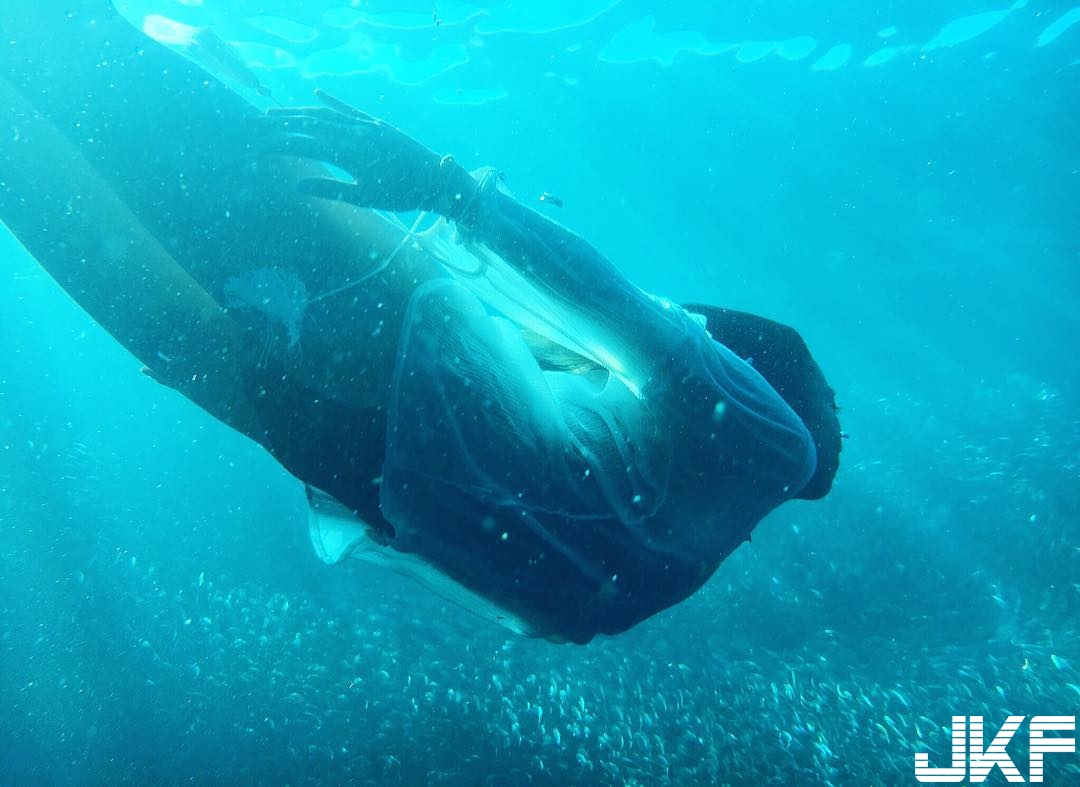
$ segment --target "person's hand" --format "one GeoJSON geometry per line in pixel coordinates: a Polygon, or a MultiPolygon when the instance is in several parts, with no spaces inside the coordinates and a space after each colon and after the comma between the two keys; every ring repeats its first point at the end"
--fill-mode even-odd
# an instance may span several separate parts
{"type": "Polygon", "coordinates": [[[313,178],[300,181],[297,188],[303,193],[322,198],[345,201],[359,206],[394,211],[429,210],[457,220],[466,213],[478,194],[478,183],[449,156],[440,156],[396,128],[318,90],[315,95],[325,106],[290,108],[271,108],[260,121],[269,131],[266,151],[323,161],[347,172],[354,182],[324,178],[313,178]]]}

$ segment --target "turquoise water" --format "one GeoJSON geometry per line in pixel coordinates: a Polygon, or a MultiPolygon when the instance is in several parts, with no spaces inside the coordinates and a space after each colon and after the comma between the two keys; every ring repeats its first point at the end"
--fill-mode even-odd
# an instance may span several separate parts
{"type": "MultiPolygon", "coordinates": [[[[572,2],[301,4],[184,0],[124,5],[124,14],[159,39],[180,46],[187,26],[210,26],[237,49],[278,102],[307,104],[318,86],[403,128],[469,167],[496,164],[523,201],[554,193],[564,207],[539,206],[592,241],[638,285],[677,301],[712,302],[765,315],[798,327],[836,389],[847,439],[834,491],[824,501],[788,503],[772,514],[696,596],[624,634],[577,647],[517,639],[398,578],[357,565],[322,566],[307,544],[304,492],[266,453],[139,372],[140,364],[83,313],[6,233],[0,241],[0,726],[1,783],[799,784],[914,784],[914,753],[948,766],[950,717],[983,714],[992,732],[1010,715],[1074,714],[1080,709],[1080,447],[1078,334],[1080,282],[1080,9],[1053,3],[744,4],[704,11],[699,3],[572,2]]],[[[1080,754],[1048,755],[1047,783],[1072,784],[1080,775],[1080,754]]],[[[1007,749],[1027,777],[1026,731],[1007,749]]],[[[257,105],[271,104],[228,73],[218,75],[257,105]]],[[[168,119],[153,128],[168,143],[168,119]]]]}

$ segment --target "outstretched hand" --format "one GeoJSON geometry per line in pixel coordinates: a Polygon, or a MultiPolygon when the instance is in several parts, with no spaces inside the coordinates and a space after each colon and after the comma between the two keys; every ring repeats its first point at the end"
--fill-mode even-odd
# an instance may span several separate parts
{"type": "Polygon", "coordinates": [[[452,219],[460,219],[476,197],[478,186],[471,176],[449,156],[442,157],[391,125],[375,118],[317,89],[316,96],[324,106],[289,108],[272,108],[258,121],[269,130],[268,152],[278,153],[319,160],[335,166],[353,178],[353,182],[324,178],[304,179],[298,185],[299,190],[312,196],[343,201],[360,206],[395,211],[430,210],[452,219]]]}

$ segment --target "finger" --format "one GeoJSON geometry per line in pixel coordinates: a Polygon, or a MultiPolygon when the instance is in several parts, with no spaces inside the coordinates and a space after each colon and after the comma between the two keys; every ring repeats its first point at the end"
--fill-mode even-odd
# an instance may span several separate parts
{"type": "Polygon", "coordinates": [[[267,108],[263,117],[269,116],[271,117],[289,115],[295,115],[299,116],[310,115],[326,111],[326,107],[314,105],[316,106],[272,106],[267,108]]]}
{"type": "Polygon", "coordinates": [[[343,116],[352,120],[375,121],[374,117],[358,109],[320,89],[316,89],[313,94],[322,103],[314,106],[290,107],[271,107],[267,109],[267,113],[272,115],[281,114],[330,115],[339,119],[343,116]]]}
{"type": "Polygon", "coordinates": [[[326,178],[313,178],[301,180],[297,185],[297,191],[305,195],[322,199],[346,202],[361,207],[372,207],[374,203],[368,190],[357,184],[326,178]]]}
{"type": "Polygon", "coordinates": [[[355,167],[365,168],[382,159],[383,155],[378,138],[364,129],[330,125],[316,121],[300,121],[296,123],[276,124],[272,123],[256,136],[265,139],[261,147],[266,151],[319,159],[339,164],[347,169],[355,167]]]}
{"type": "Polygon", "coordinates": [[[346,128],[358,128],[377,125],[377,121],[357,118],[345,117],[336,111],[326,107],[306,107],[302,108],[270,108],[266,114],[251,118],[253,122],[265,125],[294,125],[299,126],[307,124],[312,125],[318,124],[329,127],[346,128]]]}
{"type": "Polygon", "coordinates": [[[373,208],[391,211],[407,211],[420,210],[425,201],[410,182],[389,182],[375,178],[366,178],[353,183],[326,178],[311,178],[300,181],[297,185],[297,189],[300,193],[310,196],[330,200],[341,201],[365,208],[373,208]]]}
{"type": "Polygon", "coordinates": [[[249,154],[258,157],[284,155],[322,160],[323,156],[322,151],[317,150],[312,137],[306,137],[307,141],[300,141],[304,138],[280,129],[272,127],[252,136],[247,145],[249,154]]]}
{"type": "Polygon", "coordinates": [[[342,158],[342,151],[335,149],[334,145],[322,137],[283,132],[278,132],[265,135],[252,142],[252,148],[257,155],[284,155],[336,163],[342,158]]]}
{"type": "Polygon", "coordinates": [[[376,118],[332,96],[326,92],[320,89],[315,89],[315,96],[329,108],[334,111],[351,119],[372,122],[376,121],[376,118]]]}

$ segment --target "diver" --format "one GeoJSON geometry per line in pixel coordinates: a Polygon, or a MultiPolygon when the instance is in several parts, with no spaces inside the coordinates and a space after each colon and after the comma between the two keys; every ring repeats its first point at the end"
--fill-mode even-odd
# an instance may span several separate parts
{"type": "Polygon", "coordinates": [[[103,1],[76,8],[48,1],[0,12],[7,40],[0,52],[0,113],[14,140],[0,148],[0,217],[48,272],[160,380],[261,444],[309,488],[312,544],[327,563],[356,556],[409,573],[441,593],[524,634],[577,642],[623,630],[694,593],[769,511],[788,499],[827,494],[837,468],[841,440],[832,390],[796,332],[760,317],[706,306],[683,308],[638,290],[583,239],[510,198],[490,170],[476,177],[386,124],[325,96],[323,106],[260,112],[178,54],[142,36],[103,1]],[[426,232],[406,235],[370,208],[393,211],[427,210],[445,217],[426,232]],[[272,351],[266,336],[283,329],[290,340],[272,351]],[[322,161],[350,174],[349,182],[330,177],[322,161]],[[302,361],[296,352],[305,319],[319,326],[303,335],[302,361]]]}
{"type": "Polygon", "coordinates": [[[385,123],[319,92],[324,106],[270,111],[265,121],[273,150],[326,162],[352,178],[304,178],[296,186],[304,194],[369,208],[434,211],[445,218],[417,239],[444,265],[444,275],[423,284],[410,296],[388,408],[387,441],[379,493],[381,512],[392,528],[395,548],[419,554],[461,583],[508,608],[526,631],[584,641],[598,631],[615,632],[693,593],[768,512],[788,498],[823,496],[837,470],[840,436],[831,390],[795,332],[757,318],[700,306],[698,315],[639,290],[586,241],[502,192],[500,177],[490,168],[473,177],[448,156],[441,157],[385,123]],[[741,347],[742,358],[710,333],[717,336],[741,347]],[[742,360],[756,356],[764,372],[742,360]]]}

